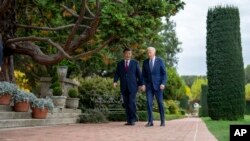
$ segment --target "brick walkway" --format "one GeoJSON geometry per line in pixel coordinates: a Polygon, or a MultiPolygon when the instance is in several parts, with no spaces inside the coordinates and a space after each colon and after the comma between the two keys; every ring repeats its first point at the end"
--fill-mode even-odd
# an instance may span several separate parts
{"type": "Polygon", "coordinates": [[[146,122],[139,122],[134,126],[124,126],[122,122],[113,122],[102,124],[83,124],[63,125],[43,127],[11,128],[13,129],[0,129],[0,141],[216,141],[216,138],[210,133],[205,125],[200,118],[186,118],[182,119],[167,121],[165,127],[160,127],[158,121],[155,121],[153,127],[145,127],[146,122]]]}

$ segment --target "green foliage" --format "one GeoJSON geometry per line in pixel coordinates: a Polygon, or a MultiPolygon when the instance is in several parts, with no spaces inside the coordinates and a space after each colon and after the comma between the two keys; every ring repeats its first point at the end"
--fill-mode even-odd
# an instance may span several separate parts
{"type": "Polygon", "coordinates": [[[182,76],[181,76],[185,83],[188,87],[191,87],[193,83],[197,78],[197,77],[200,78],[206,79],[206,76],[202,76],[192,75],[184,75],[182,76]]]}
{"type": "Polygon", "coordinates": [[[118,111],[114,112],[110,112],[108,116],[108,120],[111,121],[126,121],[126,115],[124,110],[122,111],[116,112],[118,111]]]}
{"type": "Polygon", "coordinates": [[[207,83],[207,79],[197,77],[193,84],[192,83],[191,90],[191,100],[199,101],[200,99],[201,94],[202,90],[201,87],[202,85],[206,85],[207,83]]]}
{"type": "Polygon", "coordinates": [[[246,100],[250,100],[250,84],[249,82],[246,86],[245,84],[245,96],[246,100]]]}
{"type": "Polygon", "coordinates": [[[207,19],[207,59],[207,63],[208,93],[208,104],[209,116],[214,120],[224,119],[227,120],[235,120],[244,118],[245,103],[244,84],[244,73],[241,42],[239,12],[238,8],[231,6],[226,6],[224,7],[218,6],[208,10],[207,19]]]}
{"type": "Polygon", "coordinates": [[[75,88],[71,88],[73,89],[69,89],[68,94],[69,97],[72,98],[77,98],[78,96],[78,90],[75,88]]]}
{"type": "Polygon", "coordinates": [[[166,101],[167,109],[169,112],[168,114],[178,114],[180,110],[179,106],[179,102],[177,101],[172,100],[168,100],[166,101]]]}
{"type": "Polygon", "coordinates": [[[210,132],[215,136],[218,141],[229,141],[230,139],[230,125],[248,125],[250,122],[250,116],[248,115],[244,117],[244,119],[236,121],[228,121],[220,120],[216,121],[212,120],[208,117],[202,118],[210,132]]]}
{"type": "Polygon", "coordinates": [[[146,95],[144,93],[140,92],[138,92],[136,98],[137,102],[136,103],[138,112],[139,111],[145,111],[147,109],[146,106],[146,95]]]}
{"type": "Polygon", "coordinates": [[[164,99],[169,99],[178,100],[182,99],[185,95],[185,84],[183,80],[181,78],[177,73],[175,68],[167,68],[168,77],[167,86],[166,84],[166,89],[164,91],[164,95],[163,93],[164,99]]]}
{"type": "Polygon", "coordinates": [[[86,110],[84,114],[80,115],[80,123],[101,123],[106,122],[108,121],[106,117],[103,113],[104,112],[102,112],[98,109],[89,109],[87,110],[86,110]]]}
{"type": "Polygon", "coordinates": [[[250,101],[248,100],[246,100],[245,114],[246,115],[250,115],[250,101]]]}
{"type": "Polygon", "coordinates": [[[189,108],[189,97],[188,96],[184,96],[181,100],[180,98],[180,108],[186,110],[190,109],[189,108]]]}
{"type": "Polygon", "coordinates": [[[208,115],[208,108],[207,101],[208,87],[207,85],[202,85],[201,88],[202,91],[201,94],[200,102],[201,108],[199,108],[199,116],[202,117],[207,117],[208,115]]]}
{"type": "Polygon", "coordinates": [[[245,68],[245,83],[250,83],[250,65],[246,65],[248,66],[245,68]]]}
{"type": "Polygon", "coordinates": [[[61,87],[61,85],[59,81],[53,83],[52,84],[50,87],[52,89],[56,88],[57,87],[61,87]]]}
{"type": "MultiPolygon", "coordinates": [[[[175,64],[175,54],[180,51],[179,43],[174,33],[175,32],[174,28],[175,26],[173,22],[168,22],[163,26],[161,18],[165,16],[169,19],[172,16],[179,12],[184,7],[185,3],[181,0],[153,1],[149,0],[145,1],[131,1],[133,0],[119,2],[108,0],[100,0],[101,4],[101,15],[98,29],[94,37],[83,45],[78,47],[78,49],[71,54],[76,54],[81,51],[89,51],[103,44],[110,36],[114,35],[117,39],[110,44],[109,44],[108,48],[104,49],[92,56],[81,57],[80,60],[70,60],[64,59],[60,64],[68,65],[68,72],[67,77],[78,77],[87,76],[95,74],[102,75],[104,70],[109,72],[105,75],[110,76],[114,71],[114,64],[119,60],[124,47],[132,47],[134,54],[134,58],[140,61],[146,58],[146,46],[153,45],[157,48],[159,55],[165,58],[165,52],[168,55],[167,64],[175,64]],[[159,34],[160,31],[164,34],[159,34]],[[172,39],[165,40],[165,39],[170,38],[172,39]],[[170,61],[174,60],[173,63],[170,61]]],[[[34,25],[44,27],[56,27],[75,23],[76,18],[61,8],[60,3],[79,13],[81,1],[73,1],[63,0],[59,1],[43,0],[40,1],[36,0],[20,0],[16,2],[17,8],[16,16],[19,24],[30,25],[34,25]]],[[[53,72],[54,66],[43,66],[36,63],[30,59],[22,55],[15,56],[15,64],[21,71],[26,73],[29,80],[29,84],[34,90],[38,91],[39,78],[36,76],[47,76],[53,72]]],[[[16,35],[21,37],[28,36],[47,37],[63,46],[71,31],[71,28],[66,28],[62,30],[55,31],[33,30],[29,30],[22,28],[18,28],[16,34],[16,35]]],[[[42,51],[46,54],[52,54],[57,52],[56,48],[43,42],[35,42],[36,45],[40,45],[42,51]]],[[[91,11],[95,12],[95,1],[88,1],[88,5],[91,11]]],[[[90,22],[85,19],[82,24],[86,25],[90,22]]],[[[85,17],[91,17],[87,11],[85,17]]],[[[83,28],[76,32],[78,33],[82,32],[83,28]]]]}
{"type": "Polygon", "coordinates": [[[157,41],[152,44],[152,46],[155,46],[157,50],[157,55],[161,56],[165,60],[167,68],[168,67],[174,67],[176,66],[178,62],[177,53],[180,53],[182,50],[180,44],[181,46],[181,42],[178,40],[175,29],[176,25],[175,23],[167,18],[166,19],[166,23],[164,23],[160,32],[160,41],[157,41]]]}
{"type": "Polygon", "coordinates": [[[63,94],[62,89],[61,87],[54,87],[53,90],[53,96],[61,96],[63,94]]]}
{"type": "MultiPolygon", "coordinates": [[[[83,79],[80,83],[82,83],[81,84],[79,88],[80,106],[83,110],[91,108],[92,109],[96,108],[101,109],[101,108],[118,109],[122,109],[121,93],[119,88],[113,88],[113,79],[109,78],[105,78],[98,76],[94,76],[83,79]]],[[[137,95],[137,110],[146,110],[146,95],[139,92],[137,95]]]]}

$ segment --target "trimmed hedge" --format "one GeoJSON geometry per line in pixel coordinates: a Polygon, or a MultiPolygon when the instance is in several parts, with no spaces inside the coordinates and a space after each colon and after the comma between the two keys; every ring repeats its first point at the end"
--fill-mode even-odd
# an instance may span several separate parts
{"type": "Polygon", "coordinates": [[[208,109],[207,100],[208,86],[206,85],[202,85],[201,88],[202,89],[201,93],[201,97],[200,100],[201,98],[200,102],[201,108],[199,108],[199,116],[202,117],[208,117],[208,109]]]}
{"type": "Polygon", "coordinates": [[[250,101],[248,99],[246,102],[246,106],[245,113],[246,115],[250,115],[250,101]]]}
{"type": "Polygon", "coordinates": [[[208,106],[209,116],[214,120],[224,119],[225,120],[235,120],[244,118],[245,103],[244,86],[244,68],[243,63],[241,41],[239,12],[238,8],[231,6],[222,7],[217,5],[217,7],[208,9],[207,20],[207,53],[207,67],[208,89],[208,106]]]}

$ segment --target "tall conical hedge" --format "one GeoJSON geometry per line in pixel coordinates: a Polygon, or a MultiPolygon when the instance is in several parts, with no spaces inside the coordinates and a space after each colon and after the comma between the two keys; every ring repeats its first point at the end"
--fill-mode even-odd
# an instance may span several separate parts
{"type": "Polygon", "coordinates": [[[199,110],[199,116],[202,117],[207,117],[208,116],[208,112],[207,97],[208,89],[208,85],[202,85],[201,88],[202,92],[201,90],[201,95],[200,102],[201,108],[199,110]]]}
{"type": "Polygon", "coordinates": [[[207,19],[207,53],[207,67],[208,89],[208,105],[209,115],[212,119],[217,120],[221,119],[228,120],[235,120],[244,118],[245,99],[244,92],[244,68],[243,63],[241,42],[239,10],[233,6],[217,6],[219,7],[212,8],[208,10],[207,19]]]}

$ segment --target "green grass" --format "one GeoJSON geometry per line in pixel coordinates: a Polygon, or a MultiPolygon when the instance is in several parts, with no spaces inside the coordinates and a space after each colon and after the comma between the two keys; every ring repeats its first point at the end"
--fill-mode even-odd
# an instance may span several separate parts
{"type": "Polygon", "coordinates": [[[220,120],[216,121],[212,120],[208,117],[204,117],[202,118],[211,133],[220,141],[229,141],[229,137],[230,127],[231,124],[249,124],[250,122],[250,115],[246,115],[244,119],[236,121],[226,121],[220,120]]]}

